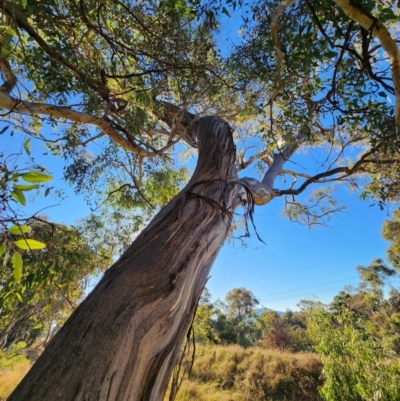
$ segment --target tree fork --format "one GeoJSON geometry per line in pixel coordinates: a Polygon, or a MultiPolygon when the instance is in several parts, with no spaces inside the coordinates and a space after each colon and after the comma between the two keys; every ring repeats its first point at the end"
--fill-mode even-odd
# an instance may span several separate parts
{"type": "Polygon", "coordinates": [[[204,287],[212,265],[228,233],[231,223],[237,177],[235,167],[235,149],[229,125],[218,117],[205,117],[194,123],[193,131],[199,151],[198,163],[194,173],[186,187],[164,207],[119,259],[105,274],[103,278],[67,321],[10,397],[8,401],[73,401],[125,401],[162,400],[179,353],[182,342],[192,320],[197,302],[204,287]]]}

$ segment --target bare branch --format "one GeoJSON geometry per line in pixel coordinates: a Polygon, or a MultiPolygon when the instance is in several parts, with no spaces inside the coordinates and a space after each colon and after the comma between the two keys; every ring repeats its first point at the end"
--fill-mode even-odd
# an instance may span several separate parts
{"type": "Polygon", "coordinates": [[[250,165],[256,160],[261,159],[264,161],[268,155],[269,151],[266,149],[252,156],[247,160],[239,163],[237,167],[236,172],[238,172],[245,169],[250,165]]]}
{"type": "MultiPolygon", "coordinates": [[[[357,162],[351,167],[347,166],[335,168],[316,175],[306,180],[299,188],[295,189],[279,190],[275,190],[275,196],[290,195],[298,195],[306,189],[310,184],[318,182],[319,183],[327,182],[344,180],[344,179],[361,171],[364,172],[364,165],[373,164],[392,164],[396,161],[390,159],[382,160],[372,160],[367,158],[372,155],[376,149],[364,153],[357,162]],[[335,179],[323,180],[324,178],[339,174],[344,173],[335,179]]],[[[373,172],[368,172],[371,174],[373,172]]]]}
{"type": "Polygon", "coordinates": [[[98,134],[81,143],[82,146],[86,146],[87,144],[97,140],[98,139],[104,136],[105,135],[104,132],[102,132],[98,134]]]}
{"type": "MultiPolygon", "coordinates": [[[[0,91],[3,91],[7,93],[11,92],[11,91],[15,86],[17,82],[16,78],[12,71],[11,67],[7,59],[6,59],[0,55],[0,70],[3,76],[4,80],[4,84],[0,87],[0,91]]],[[[1,45],[0,48],[1,50],[1,45]]]]}
{"type": "MultiPolygon", "coordinates": [[[[237,192],[237,198],[241,201],[234,204],[234,208],[246,202],[248,196],[247,192],[250,191],[255,205],[262,205],[267,203],[277,195],[273,185],[275,180],[282,172],[284,163],[291,157],[301,144],[305,136],[305,134],[302,130],[296,137],[291,139],[291,142],[286,145],[275,154],[270,165],[261,182],[254,178],[245,177],[239,180],[237,192]]],[[[264,157],[267,156],[265,152],[264,157]]]]}

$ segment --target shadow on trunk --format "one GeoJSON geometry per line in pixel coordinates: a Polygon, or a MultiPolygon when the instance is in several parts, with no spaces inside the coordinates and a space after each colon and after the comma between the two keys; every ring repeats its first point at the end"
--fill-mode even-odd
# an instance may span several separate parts
{"type": "Polygon", "coordinates": [[[51,401],[61,400],[110,401],[163,400],[171,374],[179,356],[182,342],[192,321],[197,302],[204,287],[211,267],[227,235],[232,221],[233,207],[237,177],[235,167],[235,151],[230,126],[218,117],[205,117],[194,123],[193,131],[199,152],[199,160],[192,178],[185,188],[170,202],[164,207],[121,257],[107,272],[92,292],[71,316],[8,400],[51,401]]]}

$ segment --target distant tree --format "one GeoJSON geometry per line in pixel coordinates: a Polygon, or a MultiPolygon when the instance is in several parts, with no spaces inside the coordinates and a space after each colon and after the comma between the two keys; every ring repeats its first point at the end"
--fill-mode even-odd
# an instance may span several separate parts
{"type": "Polygon", "coordinates": [[[387,251],[387,255],[390,262],[395,270],[398,271],[400,270],[400,209],[394,211],[391,219],[387,219],[384,224],[382,230],[382,235],[384,239],[390,242],[390,245],[387,251]]]}
{"type": "Polygon", "coordinates": [[[212,302],[211,295],[207,289],[203,293],[198,304],[194,323],[195,337],[199,342],[217,344],[237,344],[246,347],[256,343],[257,339],[257,332],[254,307],[258,302],[251,292],[243,288],[236,288],[227,293],[226,299],[229,301],[225,303],[219,300],[212,302]]]}
{"type": "Polygon", "coordinates": [[[294,312],[288,309],[281,317],[277,312],[265,310],[256,318],[257,326],[260,332],[259,336],[260,338],[258,343],[263,347],[294,351],[295,352],[300,351],[309,350],[311,345],[306,330],[306,325],[304,313],[300,312],[294,312]]]}
{"type": "Polygon", "coordinates": [[[258,318],[258,323],[262,330],[263,335],[260,343],[268,348],[274,348],[283,350],[286,349],[291,349],[293,345],[292,343],[292,339],[290,335],[290,328],[276,312],[272,311],[264,311],[258,318]]]}
{"type": "Polygon", "coordinates": [[[226,305],[226,318],[234,334],[236,343],[245,347],[253,345],[256,341],[255,309],[259,302],[252,292],[242,287],[240,288],[235,288],[228,292],[225,297],[226,305]]]}
{"type": "Polygon", "coordinates": [[[259,302],[252,292],[242,287],[240,288],[235,288],[228,292],[225,298],[227,305],[227,314],[231,316],[239,321],[244,321],[248,319],[254,312],[255,307],[259,304],[259,302]]]}

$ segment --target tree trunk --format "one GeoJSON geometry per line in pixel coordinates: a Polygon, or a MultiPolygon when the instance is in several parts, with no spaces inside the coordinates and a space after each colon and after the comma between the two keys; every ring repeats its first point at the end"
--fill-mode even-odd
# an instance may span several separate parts
{"type": "Polygon", "coordinates": [[[168,204],[164,207],[121,257],[106,273],[94,290],[76,310],[51,342],[45,351],[10,397],[8,401],[76,401],[80,400],[113,401],[162,400],[164,395],[184,337],[192,321],[196,305],[203,289],[216,256],[226,237],[231,224],[233,203],[237,178],[235,167],[235,150],[230,127],[218,117],[206,117],[198,121],[194,127],[199,153],[198,165],[188,185],[168,204]]]}

